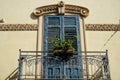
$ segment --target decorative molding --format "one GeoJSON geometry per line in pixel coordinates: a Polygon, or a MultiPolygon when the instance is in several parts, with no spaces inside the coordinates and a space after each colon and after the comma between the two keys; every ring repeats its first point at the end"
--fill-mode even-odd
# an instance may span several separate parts
{"type": "Polygon", "coordinates": [[[78,14],[84,17],[87,17],[89,14],[89,10],[87,8],[79,6],[67,4],[65,4],[61,1],[59,4],[56,4],[44,6],[36,8],[33,13],[34,13],[35,16],[40,16],[44,14],[50,14],[55,13],[60,14],[69,13],[74,14],[78,14]]]}
{"type": "Polygon", "coordinates": [[[87,8],[79,6],[66,4],[65,7],[65,13],[67,13],[78,14],[84,17],[87,17],[89,14],[89,10],[87,8]]]}
{"type": "Polygon", "coordinates": [[[65,12],[65,6],[62,0],[58,5],[58,13],[60,14],[64,14],[65,12]]]}
{"type": "Polygon", "coordinates": [[[120,31],[120,24],[86,24],[85,27],[86,27],[86,31],[120,31]]]}
{"type": "Polygon", "coordinates": [[[36,24],[0,24],[0,31],[36,31],[38,29],[38,25],[36,24]]]}
{"type": "MultiPolygon", "coordinates": [[[[37,31],[38,29],[38,24],[0,24],[0,31],[37,31]]],[[[87,31],[120,31],[120,24],[85,24],[86,30],[87,31]]]]}

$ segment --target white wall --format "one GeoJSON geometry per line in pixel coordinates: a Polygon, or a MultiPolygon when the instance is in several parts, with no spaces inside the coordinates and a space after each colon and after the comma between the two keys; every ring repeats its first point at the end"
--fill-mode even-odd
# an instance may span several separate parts
{"type": "MultiPolygon", "coordinates": [[[[18,54],[18,49],[29,50],[35,50],[36,44],[36,32],[20,32],[14,31],[16,32],[0,32],[0,74],[0,80],[4,80],[5,77],[13,70],[17,67],[17,61],[19,53],[18,54]]],[[[18,24],[16,23],[23,24],[28,23],[32,24],[33,23],[37,24],[37,20],[32,18],[31,19],[31,14],[35,8],[39,7],[40,6],[52,4],[56,4],[61,0],[0,0],[0,18],[2,18],[5,20],[5,24],[10,24],[8,23],[14,24],[18,24]]],[[[87,7],[90,11],[90,12],[89,16],[85,19],[85,22],[86,24],[91,23],[95,24],[96,23],[104,24],[105,23],[111,24],[112,23],[119,23],[120,15],[120,0],[78,0],[62,0],[67,4],[71,4],[76,5],[83,6],[87,7]]],[[[103,49],[103,50],[108,49],[109,51],[109,55],[111,72],[112,80],[120,80],[120,75],[119,77],[120,71],[119,69],[120,65],[119,63],[120,59],[120,51],[119,46],[120,48],[120,41],[119,43],[120,37],[120,32],[117,32],[115,35],[108,43],[103,49]]],[[[101,48],[104,44],[107,39],[111,36],[113,32],[97,32],[93,31],[93,32],[88,31],[86,32],[87,42],[87,49],[90,50],[100,50],[101,48]]]]}

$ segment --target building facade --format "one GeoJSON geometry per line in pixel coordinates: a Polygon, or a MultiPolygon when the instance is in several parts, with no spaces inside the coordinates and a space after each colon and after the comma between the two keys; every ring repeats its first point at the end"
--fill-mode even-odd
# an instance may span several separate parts
{"type": "MultiPolygon", "coordinates": [[[[109,25],[113,27],[114,29],[109,28],[109,30],[114,31],[119,31],[119,24],[114,24],[114,22],[111,20],[110,24],[107,24],[107,21],[106,21],[104,26],[101,18],[101,20],[96,17],[99,21],[95,21],[89,18],[92,16],[96,16],[95,15],[88,13],[90,9],[83,7],[79,6],[78,1],[74,2],[74,4],[69,2],[63,1],[64,2],[56,1],[51,1],[53,2],[48,1],[48,4],[43,2],[39,3],[39,5],[37,1],[35,2],[29,1],[23,4],[22,3],[18,4],[18,8],[10,8],[9,12],[16,14],[14,16],[13,14],[7,15],[9,14],[5,11],[4,11],[7,6],[1,5],[3,9],[2,10],[1,15],[7,19],[1,18],[1,25],[0,23],[1,31],[1,35],[7,35],[10,37],[3,37],[3,40],[11,39],[12,44],[9,43],[10,41],[5,45],[11,45],[11,47],[14,42],[14,46],[18,49],[16,50],[20,49],[20,48],[17,47],[22,47],[19,54],[9,54],[8,59],[10,60],[5,60],[2,62],[3,66],[1,67],[5,66],[5,62],[7,62],[7,66],[9,66],[9,67],[8,71],[14,70],[17,65],[17,58],[13,58],[13,56],[19,56],[18,64],[18,68],[14,71],[17,71],[12,76],[8,76],[6,79],[12,78],[11,79],[16,77],[15,75],[17,74],[17,79],[46,79],[50,80],[57,79],[77,79],[82,80],[87,79],[96,80],[101,79],[110,80],[111,78],[110,74],[109,65],[108,54],[110,57],[110,66],[112,65],[111,60],[112,55],[107,51],[104,49],[105,47],[109,49],[111,48],[105,46],[103,38],[107,39],[106,35],[107,36],[111,35],[112,32],[96,32],[97,31],[108,31],[108,29],[109,25]],[[75,52],[70,58],[66,57],[62,57],[62,60],[60,59],[61,57],[57,56],[53,57],[50,51],[52,45],[49,39],[56,39],[56,36],[61,39],[64,40],[73,40],[73,45],[75,49],[75,52]],[[92,25],[88,23],[89,24],[85,24],[88,22],[92,22],[97,23],[100,21],[101,24],[103,28],[99,28],[99,24],[93,24],[98,27],[98,30],[94,29],[92,25]],[[101,46],[103,42],[104,47],[99,51],[99,47],[97,45],[101,46]],[[95,32],[91,32],[86,32],[86,30],[91,30],[89,29],[96,30],[95,32]],[[15,64],[13,70],[10,66],[14,61],[15,64]],[[29,6],[32,5],[32,8],[28,9],[29,6]],[[18,37],[12,37],[12,38],[9,36],[20,36],[18,37]],[[88,15],[92,15],[88,18],[88,21],[87,18],[88,15]],[[97,33],[98,34],[102,37],[98,37],[97,33]],[[21,18],[21,16],[25,17],[27,18],[21,18]],[[93,42],[91,41],[95,41],[92,39],[94,39],[97,41],[93,42]],[[21,6],[25,6],[22,9],[21,6]],[[31,9],[35,10],[33,11],[29,10],[31,9]],[[96,39],[97,37],[100,38],[101,39],[96,39]],[[15,41],[13,40],[19,40],[17,41],[13,42],[15,41]],[[112,22],[113,24],[112,26],[111,24],[112,22]],[[92,36],[92,38],[88,37],[92,36]],[[31,4],[36,3],[33,5],[31,4]],[[91,34],[96,33],[93,35],[91,34]],[[96,42],[96,45],[92,45],[95,44],[96,42]],[[11,62],[8,61],[11,60],[11,62]],[[12,10],[15,9],[17,10],[12,10]],[[25,12],[24,14],[22,13],[25,12]],[[117,30],[116,28],[117,25],[117,30]],[[2,32],[5,31],[7,32],[2,32]],[[91,44],[89,43],[92,42],[91,44]],[[88,51],[91,50],[93,51],[88,51]],[[96,57],[94,56],[97,55],[96,57]],[[67,60],[65,59],[68,58],[67,60]],[[107,29],[106,26],[107,25],[107,29]]],[[[94,9],[93,6],[89,6],[93,4],[83,2],[84,3],[92,9],[94,9]]],[[[113,79],[119,79],[119,76],[115,75],[115,78],[113,75],[113,79]]],[[[101,2],[99,6],[94,10],[99,9],[100,5],[102,5],[102,2],[100,1],[101,2]]],[[[8,46],[5,50],[11,51],[8,46]]],[[[111,73],[112,75],[114,72],[114,66],[113,68],[112,66],[113,70],[111,73]]],[[[119,17],[119,15],[114,17],[117,19],[116,17],[119,17]]],[[[115,60],[116,64],[114,64],[119,66],[115,60]]],[[[7,71],[6,76],[9,75],[7,71]]],[[[16,1],[17,4],[20,1],[16,1]]],[[[0,74],[4,77],[5,75],[0,74]]],[[[5,3],[6,2],[4,0],[3,3],[5,3]]],[[[3,43],[0,45],[4,45],[3,43]]],[[[15,3],[14,5],[11,6],[15,6],[15,3]]],[[[5,71],[4,67],[3,70],[5,71]]],[[[12,1],[11,4],[13,4],[12,1]]],[[[3,60],[3,58],[0,59],[3,60]]],[[[113,56],[114,57],[115,53],[113,56]]]]}

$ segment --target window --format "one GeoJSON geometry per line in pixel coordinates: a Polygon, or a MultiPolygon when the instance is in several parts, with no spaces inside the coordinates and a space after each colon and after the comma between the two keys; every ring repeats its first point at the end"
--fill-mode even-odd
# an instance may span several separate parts
{"type": "Polygon", "coordinates": [[[44,32],[45,42],[44,48],[45,46],[44,50],[47,51],[51,51],[52,49],[52,43],[48,40],[51,39],[56,39],[56,36],[62,39],[62,40],[66,40],[70,39],[73,40],[73,47],[74,47],[76,51],[80,51],[80,40],[79,27],[80,29],[79,24],[79,18],[78,20],[79,16],[78,15],[70,16],[65,16],[61,15],[57,16],[51,15],[46,15],[44,19],[45,19],[45,23],[44,26],[45,24],[44,30],[45,34],[44,32]]]}
{"type": "Polygon", "coordinates": [[[44,18],[44,50],[49,52],[44,53],[44,66],[43,64],[44,69],[43,72],[44,70],[44,75],[46,79],[49,78],[49,79],[51,78],[60,79],[64,78],[65,79],[76,79],[76,78],[78,79],[83,77],[83,73],[81,69],[82,69],[82,58],[77,56],[82,54],[78,53],[79,52],[81,51],[80,36],[80,31],[79,20],[79,16],[77,15],[57,15],[59,16],[51,15],[45,15],[44,18]],[[70,63],[71,67],[68,67],[68,63],[63,61],[59,62],[50,56],[52,54],[51,50],[53,49],[52,45],[54,45],[48,40],[50,39],[54,39],[55,41],[56,37],[56,36],[62,39],[62,40],[66,40],[70,39],[73,40],[73,47],[75,48],[76,52],[73,56],[77,57],[75,59],[77,60],[71,59],[70,63]],[[77,67],[75,68],[74,69],[74,64],[77,67]],[[50,59],[52,59],[52,62],[50,62],[50,59]],[[49,66],[52,65],[52,68],[49,66]]]}

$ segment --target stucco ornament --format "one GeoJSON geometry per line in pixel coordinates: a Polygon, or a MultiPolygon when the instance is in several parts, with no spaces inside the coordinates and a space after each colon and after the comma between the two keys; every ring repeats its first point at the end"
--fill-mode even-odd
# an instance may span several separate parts
{"type": "MultiPolygon", "coordinates": [[[[37,31],[38,29],[38,24],[0,24],[0,31],[37,31]]],[[[120,24],[85,24],[86,30],[87,31],[120,31],[120,24]]]]}
{"type": "Polygon", "coordinates": [[[86,27],[86,31],[120,31],[120,24],[87,24],[85,25],[86,27]]]}
{"type": "Polygon", "coordinates": [[[58,5],[58,13],[60,14],[64,14],[65,12],[65,6],[62,0],[58,5]]]}
{"type": "Polygon", "coordinates": [[[39,7],[35,9],[33,13],[34,13],[35,16],[40,16],[46,14],[53,14],[51,13],[58,14],[63,14],[67,13],[74,14],[78,14],[83,17],[87,17],[89,14],[89,10],[87,8],[75,5],[66,4],[65,5],[63,1],[61,1],[57,4],[55,4],[44,6],[39,7]]]}

